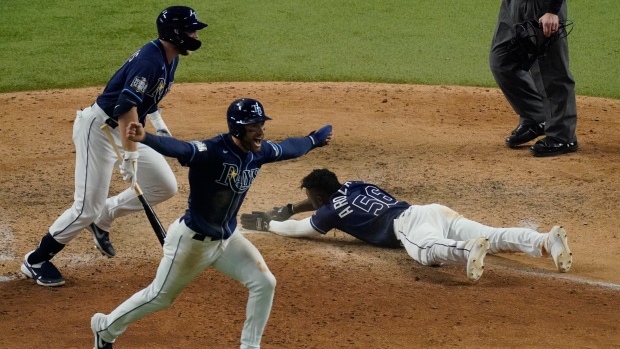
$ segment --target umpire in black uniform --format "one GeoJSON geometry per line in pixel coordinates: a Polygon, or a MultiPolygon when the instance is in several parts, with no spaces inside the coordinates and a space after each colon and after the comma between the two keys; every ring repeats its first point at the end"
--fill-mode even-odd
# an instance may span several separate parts
{"type": "Polygon", "coordinates": [[[577,121],[576,100],[574,89],[575,82],[569,70],[569,52],[566,38],[559,39],[548,51],[547,55],[537,59],[528,71],[524,70],[519,59],[510,52],[511,41],[515,36],[515,24],[530,20],[536,20],[542,25],[545,36],[549,36],[557,32],[560,22],[567,20],[567,9],[565,0],[502,0],[497,23],[494,34],[489,57],[491,70],[497,83],[516,113],[520,116],[519,124],[505,142],[511,148],[531,141],[543,135],[547,136],[534,143],[530,150],[533,156],[552,156],[577,151],[576,125],[577,121]]]}

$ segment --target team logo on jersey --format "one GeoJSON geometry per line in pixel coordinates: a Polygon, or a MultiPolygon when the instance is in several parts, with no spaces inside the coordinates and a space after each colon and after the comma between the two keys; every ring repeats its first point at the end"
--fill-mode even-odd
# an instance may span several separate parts
{"type": "Polygon", "coordinates": [[[150,89],[147,93],[147,95],[151,96],[156,102],[156,103],[163,99],[163,98],[167,93],[172,83],[170,84],[168,88],[166,88],[166,86],[165,82],[163,78],[160,78],[152,89],[150,89]]]}
{"type": "Polygon", "coordinates": [[[223,170],[218,180],[216,180],[216,183],[230,187],[234,192],[239,193],[244,193],[249,189],[257,175],[259,170],[258,168],[239,171],[237,164],[233,164],[223,163],[223,170]]]}
{"type": "Polygon", "coordinates": [[[133,80],[129,87],[133,88],[136,92],[143,94],[146,90],[148,86],[148,84],[146,78],[136,76],[133,80]]]}
{"type": "Polygon", "coordinates": [[[207,148],[206,144],[201,141],[192,141],[189,143],[191,143],[197,148],[198,152],[208,151],[207,150],[207,148]]]}

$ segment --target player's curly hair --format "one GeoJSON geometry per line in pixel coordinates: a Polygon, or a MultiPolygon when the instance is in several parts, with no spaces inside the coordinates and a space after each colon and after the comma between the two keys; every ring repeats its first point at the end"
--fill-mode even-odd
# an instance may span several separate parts
{"type": "Polygon", "coordinates": [[[321,193],[327,194],[328,197],[338,191],[342,185],[339,181],[335,173],[332,172],[327,169],[314,169],[311,173],[302,179],[300,187],[310,190],[314,190],[321,193]]]}

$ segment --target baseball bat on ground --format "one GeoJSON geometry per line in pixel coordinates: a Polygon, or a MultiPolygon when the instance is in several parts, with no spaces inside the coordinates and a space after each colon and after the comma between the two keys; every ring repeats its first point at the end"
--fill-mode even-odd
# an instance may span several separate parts
{"type": "MultiPolygon", "coordinates": [[[[161,245],[163,246],[166,236],[166,232],[158,218],[153,209],[144,196],[137,182],[136,182],[134,187],[134,191],[135,191],[143,207],[147,217],[161,245]]],[[[105,133],[108,140],[111,145],[116,153],[119,160],[121,163],[123,161],[123,157],[115,143],[110,132],[109,126],[105,123],[100,129],[105,133]]]]}

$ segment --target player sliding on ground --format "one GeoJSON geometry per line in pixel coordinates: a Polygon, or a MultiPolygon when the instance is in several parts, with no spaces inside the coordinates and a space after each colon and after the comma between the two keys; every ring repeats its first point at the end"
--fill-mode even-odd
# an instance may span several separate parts
{"type": "Polygon", "coordinates": [[[510,252],[523,252],[533,257],[552,256],[559,272],[568,272],[572,263],[572,254],[568,246],[565,229],[555,225],[548,234],[525,228],[496,228],[487,226],[465,218],[448,207],[437,204],[423,205],[411,205],[403,201],[399,201],[378,186],[360,181],[349,181],[341,184],[334,173],[326,169],[316,169],[302,180],[301,186],[308,198],[298,203],[275,208],[270,212],[255,212],[241,215],[242,228],[271,232],[290,237],[308,237],[326,233],[332,229],[338,229],[361,240],[377,246],[397,248],[403,246],[412,258],[423,265],[466,264],[467,278],[473,281],[479,280],[484,270],[484,258],[487,253],[510,252]],[[316,210],[312,216],[302,220],[288,220],[293,214],[316,210]]]}

